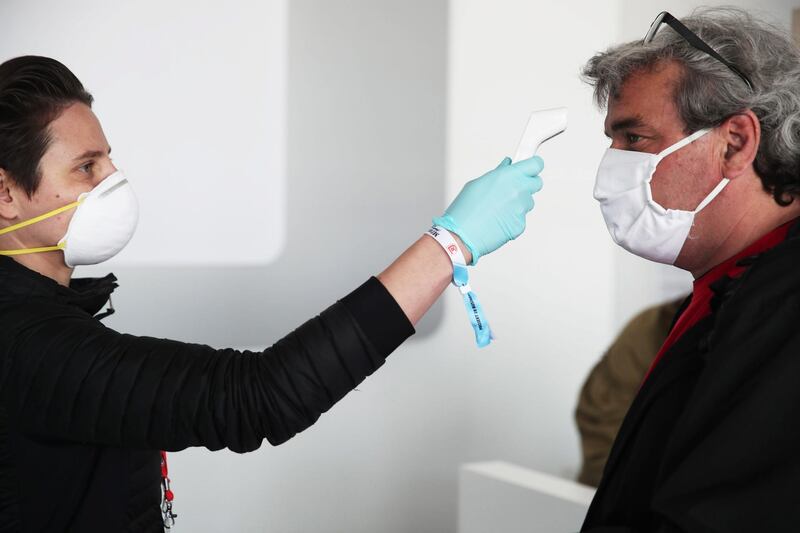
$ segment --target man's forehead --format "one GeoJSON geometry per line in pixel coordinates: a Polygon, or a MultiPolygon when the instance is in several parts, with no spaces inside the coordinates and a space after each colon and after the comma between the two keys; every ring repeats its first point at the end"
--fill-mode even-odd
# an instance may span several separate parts
{"type": "Polygon", "coordinates": [[[661,67],[635,72],[628,76],[618,91],[609,97],[605,126],[607,132],[625,127],[658,126],[671,126],[680,125],[682,121],[675,105],[673,96],[675,87],[680,78],[681,72],[679,67],[675,64],[670,63],[661,67]]]}

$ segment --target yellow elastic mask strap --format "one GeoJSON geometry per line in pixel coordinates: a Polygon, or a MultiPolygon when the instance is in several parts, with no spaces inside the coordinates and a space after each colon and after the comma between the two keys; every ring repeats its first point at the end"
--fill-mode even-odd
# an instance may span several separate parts
{"type": "MultiPolygon", "coordinates": [[[[64,212],[75,208],[81,203],[83,199],[81,199],[56,209],[33,218],[5,228],[0,229],[0,236],[28,226],[57,215],[64,212]]],[[[64,250],[65,242],[54,246],[9,250],[0,250],[0,255],[7,256],[11,256],[46,252],[60,250],[64,250]]]]}
{"type": "Polygon", "coordinates": [[[11,250],[0,250],[0,256],[12,256],[29,254],[47,252],[61,250],[65,249],[65,244],[66,243],[47,247],[31,248],[11,250]]]}

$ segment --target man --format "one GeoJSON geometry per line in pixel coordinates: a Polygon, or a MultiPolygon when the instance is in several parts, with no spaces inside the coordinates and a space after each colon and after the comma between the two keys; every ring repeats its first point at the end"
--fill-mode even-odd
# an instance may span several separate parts
{"type": "MultiPolygon", "coordinates": [[[[541,159],[533,158],[513,164],[507,159],[496,169],[467,184],[436,225],[384,271],[260,354],[122,334],[101,325],[99,313],[116,285],[113,274],[101,279],[71,280],[74,266],[102,262],[121,250],[132,236],[137,220],[137,205],[130,184],[110,159],[111,148],[91,107],[92,98],[72,72],[54,59],[27,56],[0,64],[0,380],[0,531],[161,531],[172,522],[171,496],[159,450],[179,450],[193,445],[244,452],[258,449],[265,438],[272,444],[282,443],[314,423],[318,417],[385,362],[386,357],[414,331],[414,325],[450,283],[457,268],[461,285],[466,282],[466,267],[521,234],[540,185],[541,159]],[[158,506],[163,483],[164,522],[158,506]]],[[[476,338],[485,344],[492,337],[485,319],[474,324],[476,338]]]]}
{"type": "Polygon", "coordinates": [[[607,105],[605,127],[612,144],[600,165],[594,192],[613,239],[632,253],[690,271],[695,279],[693,293],[662,347],[622,425],[582,530],[591,531],[795,532],[800,525],[800,226],[800,89],[800,52],[784,33],[737,9],[701,11],[681,23],[667,14],[660,15],[644,40],[616,46],[592,58],[583,71],[601,105],[607,105]]]}

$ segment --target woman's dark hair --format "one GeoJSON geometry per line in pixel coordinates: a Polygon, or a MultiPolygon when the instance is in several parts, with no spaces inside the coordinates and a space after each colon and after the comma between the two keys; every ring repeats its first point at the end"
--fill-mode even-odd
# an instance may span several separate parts
{"type": "Polygon", "coordinates": [[[78,79],[65,65],[51,58],[35,56],[21,56],[0,64],[0,168],[6,171],[8,177],[31,197],[38,188],[41,178],[39,164],[51,141],[48,126],[69,105],[79,102],[91,107],[93,99],[78,79]]]}

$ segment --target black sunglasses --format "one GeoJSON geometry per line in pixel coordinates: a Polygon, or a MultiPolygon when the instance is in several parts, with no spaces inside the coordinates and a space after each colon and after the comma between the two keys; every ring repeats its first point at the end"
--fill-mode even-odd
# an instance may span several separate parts
{"type": "Polygon", "coordinates": [[[746,83],[750,90],[754,89],[753,83],[747,76],[734,65],[725,59],[699,37],[668,12],[664,11],[657,16],[651,25],[643,41],[643,44],[649,44],[655,36],[662,23],[667,24],[682,37],[692,46],[696,49],[705,53],[718,60],[727,67],[746,83]]]}

